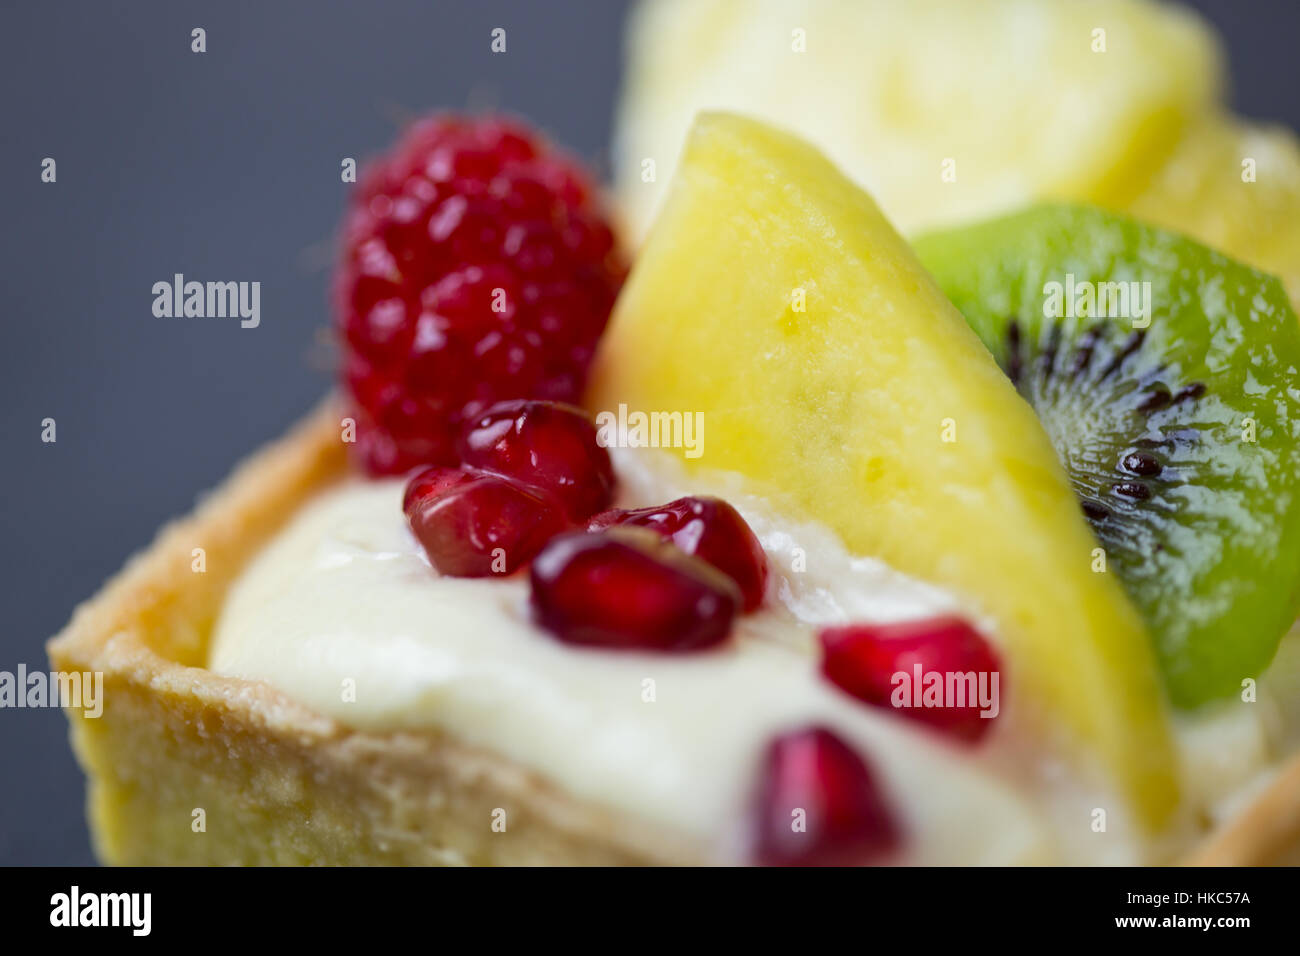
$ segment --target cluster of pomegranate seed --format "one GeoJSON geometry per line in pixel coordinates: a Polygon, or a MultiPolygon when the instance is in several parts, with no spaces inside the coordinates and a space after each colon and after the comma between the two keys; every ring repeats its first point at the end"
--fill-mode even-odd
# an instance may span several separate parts
{"type": "Polygon", "coordinates": [[[367,168],[350,201],[343,229],[343,255],[336,292],[338,323],[344,351],[343,380],[355,407],[358,455],[371,474],[399,474],[421,465],[456,463],[455,441],[466,421],[501,399],[530,398],[572,402],[580,397],[592,355],[626,270],[595,190],[578,164],[524,125],[498,117],[480,118],[440,115],[413,126],[393,151],[367,168]]]}
{"type": "Polygon", "coordinates": [[[626,511],[608,509],[616,485],[610,459],[586,413],[572,406],[539,400],[516,400],[495,404],[468,421],[457,441],[460,464],[427,467],[409,480],[402,503],[411,528],[438,572],[454,576],[509,574],[531,562],[532,609],[539,625],[559,639],[574,644],[619,649],[682,651],[707,647],[726,639],[736,614],[759,606],[766,579],[766,558],[752,530],[730,504],[714,498],[682,498],[660,507],[626,511]]]}
{"type": "Polygon", "coordinates": [[[441,574],[472,577],[511,573],[529,562],[549,540],[610,503],[615,482],[608,452],[598,444],[594,427],[581,409],[553,402],[518,400],[497,403],[469,422],[458,443],[463,457],[459,466],[432,466],[416,474],[407,485],[403,505],[410,526],[434,566],[441,574]]]}
{"type": "MultiPolygon", "coordinates": [[[[572,406],[542,401],[510,401],[492,406],[467,423],[457,442],[462,464],[426,468],[409,481],[403,504],[414,533],[441,574],[475,576],[512,572],[530,562],[531,609],[538,625],[564,643],[608,649],[684,652],[711,647],[727,639],[736,615],[760,606],[767,579],[766,558],[754,533],[732,505],[712,497],[685,497],[654,508],[608,509],[615,488],[611,462],[586,414],[572,406]]],[[[885,861],[900,842],[899,826],[866,761],[830,729],[814,725],[771,740],[762,760],[754,816],[753,851],[755,861],[770,865],[846,865],[885,861]]],[[[841,689],[869,705],[892,708],[895,674],[998,672],[998,658],[980,634],[964,620],[948,617],[883,625],[859,624],[822,630],[823,674],[841,689]]],[[[963,705],[895,709],[961,741],[977,741],[991,726],[973,698],[963,705]]]]}

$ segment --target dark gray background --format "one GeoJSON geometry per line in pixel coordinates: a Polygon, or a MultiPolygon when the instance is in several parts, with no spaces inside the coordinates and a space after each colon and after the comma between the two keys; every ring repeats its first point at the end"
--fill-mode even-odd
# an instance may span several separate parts
{"type": "MultiPolygon", "coordinates": [[[[45,667],[42,642],[167,519],[184,512],[241,457],[300,416],[329,385],[328,352],[317,343],[326,326],[331,237],[345,197],[339,159],[369,155],[388,145],[403,119],[430,108],[497,105],[529,117],[579,154],[598,163],[607,142],[620,66],[624,2],[565,0],[328,3],[293,2],[6,3],[0,15],[0,275],[0,503],[0,574],[4,594],[0,670],[45,667]],[[171,321],[152,318],[150,286],[178,271],[199,280],[261,280],[261,327],[245,331],[233,320],[171,321]],[[490,29],[507,28],[508,54],[489,53],[490,29]],[[40,162],[47,155],[57,160],[57,184],[39,182],[40,162]],[[190,29],[207,29],[207,54],[190,53],[190,29]],[[40,421],[56,418],[58,443],[40,442],[40,421]]],[[[64,719],[56,710],[0,710],[0,864],[93,863],[82,814],[83,784],[67,746],[64,719]]],[[[1233,58],[1236,108],[1300,128],[1300,72],[1296,52],[1300,7],[1294,0],[1198,0],[1225,35],[1233,58]]]]}

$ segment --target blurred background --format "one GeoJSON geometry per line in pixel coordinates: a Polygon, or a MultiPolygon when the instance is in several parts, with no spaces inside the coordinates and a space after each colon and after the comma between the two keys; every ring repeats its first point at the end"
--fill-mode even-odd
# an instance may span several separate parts
{"type": "MultiPolygon", "coordinates": [[[[147,544],[161,523],[184,512],[253,448],[283,431],[329,387],[331,354],[326,343],[332,238],[349,187],[339,178],[342,157],[363,158],[385,148],[406,120],[432,108],[501,108],[523,115],[603,171],[620,73],[625,0],[374,0],[349,4],[286,0],[258,2],[9,3],[0,12],[0,90],[4,90],[4,133],[0,156],[0,279],[3,289],[0,347],[0,565],[8,624],[0,626],[0,670],[47,668],[42,644],[127,556],[147,544]],[[179,271],[194,279],[261,281],[261,325],[241,330],[237,319],[173,321],[153,318],[151,285],[179,271]],[[207,53],[190,53],[190,30],[206,29],[207,53]],[[57,183],[39,181],[43,157],[57,159],[57,183]],[[489,51],[494,27],[507,29],[507,54],[489,51]],[[57,443],[41,443],[41,421],[57,421],[57,443]]],[[[93,864],[83,814],[83,781],[67,746],[65,720],[57,710],[0,709],[0,865],[93,864]]],[[[1230,56],[1235,110],[1300,129],[1300,64],[1293,49],[1300,30],[1300,5],[1293,0],[1191,0],[1221,31],[1230,56]]]]}

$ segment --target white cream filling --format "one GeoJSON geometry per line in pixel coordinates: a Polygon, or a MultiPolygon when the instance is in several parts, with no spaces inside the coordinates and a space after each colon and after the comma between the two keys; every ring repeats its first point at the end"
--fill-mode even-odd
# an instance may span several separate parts
{"type": "MultiPolygon", "coordinates": [[[[741,619],[732,640],[720,649],[685,656],[617,653],[568,647],[535,628],[528,619],[526,578],[475,580],[438,577],[407,528],[400,507],[402,481],[351,481],[307,504],[234,584],[216,628],[209,666],[218,673],[264,681],[349,726],[370,731],[437,728],[537,771],[577,796],[641,817],[701,842],[721,861],[743,860],[744,828],[761,752],[771,736],[808,723],[825,723],[857,746],[872,764],[905,829],[907,863],[1136,862],[1152,854],[1124,822],[1124,812],[1072,767],[1026,753],[1012,707],[978,748],[954,746],[905,718],[849,699],[820,676],[813,648],[817,627],[830,622],[896,620],[964,609],[951,597],[868,559],[850,556],[827,528],[778,520],[765,505],[721,478],[687,481],[663,452],[617,454],[624,506],[661,503],[685,493],[720,493],[740,509],[760,537],[773,568],[764,610],[741,619]],[[1092,809],[1112,807],[1106,833],[1094,831],[1092,809]]],[[[1233,753],[1232,774],[1256,775],[1268,757],[1255,713],[1237,710],[1235,721],[1201,720],[1184,736],[1190,747],[1233,753]]]]}

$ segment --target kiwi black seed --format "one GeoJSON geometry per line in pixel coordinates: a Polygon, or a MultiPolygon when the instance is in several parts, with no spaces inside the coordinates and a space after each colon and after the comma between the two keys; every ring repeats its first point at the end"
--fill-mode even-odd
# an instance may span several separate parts
{"type": "Polygon", "coordinates": [[[1300,325],[1279,282],[1184,238],[1087,207],[1043,206],[995,221],[922,238],[914,244],[921,259],[1037,415],[1055,447],[1087,521],[1149,628],[1171,698],[1188,707],[1232,692],[1265,667],[1295,617],[1300,596],[1300,325]],[[1101,307],[1102,297],[1070,303],[1047,296],[1051,289],[1106,288],[1122,283],[1131,307],[1122,315],[1101,307]]]}
{"type": "Polygon", "coordinates": [[[1084,514],[1105,546],[1114,543],[1108,539],[1127,532],[1111,520],[1113,497],[1132,502],[1149,502],[1160,495],[1163,485],[1179,481],[1179,470],[1169,464],[1180,435],[1188,444],[1200,441],[1196,428],[1184,429],[1181,422],[1196,419],[1191,403],[1207,393],[1204,382],[1168,383],[1156,379],[1168,373],[1167,365],[1144,354],[1145,331],[1126,329],[1123,321],[1099,320],[1071,336],[1059,322],[1041,321],[1035,340],[1026,337],[1019,317],[1006,318],[1001,365],[1023,396],[1033,405],[1060,450],[1084,514]],[[1079,430],[1070,415],[1097,413],[1087,411],[1088,399],[1104,401],[1115,429],[1101,434],[1079,430]],[[1026,367],[1036,369],[1035,375],[1023,375],[1026,367]],[[1182,415],[1163,414],[1177,408],[1182,415]],[[1063,413],[1068,420],[1055,421],[1063,413]]]}

